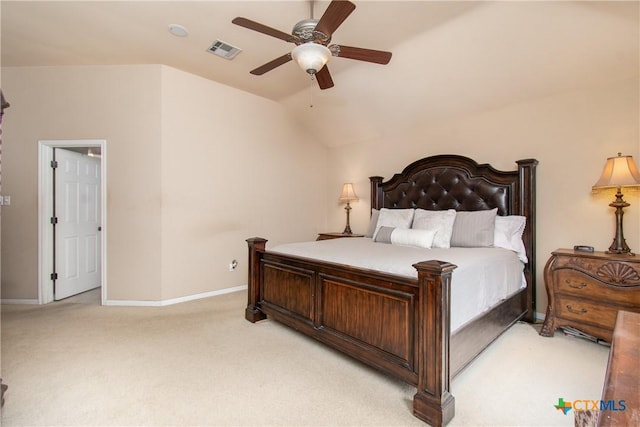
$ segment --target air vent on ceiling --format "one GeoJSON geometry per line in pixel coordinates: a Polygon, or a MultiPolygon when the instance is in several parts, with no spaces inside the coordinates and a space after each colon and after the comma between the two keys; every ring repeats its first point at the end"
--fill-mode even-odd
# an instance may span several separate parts
{"type": "Polygon", "coordinates": [[[220,40],[216,40],[208,49],[208,51],[214,54],[229,60],[233,59],[238,54],[242,51],[240,48],[233,46],[227,43],[220,40]]]}

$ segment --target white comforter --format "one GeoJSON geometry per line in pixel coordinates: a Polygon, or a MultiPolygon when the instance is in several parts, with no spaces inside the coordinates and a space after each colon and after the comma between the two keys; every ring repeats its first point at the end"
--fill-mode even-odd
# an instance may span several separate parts
{"type": "Polygon", "coordinates": [[[412,265],[418,262],[430,260],[448,261],[458,267],[452,272],[451,298],[451,332],[455,331],[525,286],[522,263],[515,252],[500,248],[467,248],[429,249],[373,242],[371,238],[342,238],[322,241],[282,244],[268,250],[274,252],[316,259],[389,273],[413,278],[417,278],[417,272],[412,265]]]}

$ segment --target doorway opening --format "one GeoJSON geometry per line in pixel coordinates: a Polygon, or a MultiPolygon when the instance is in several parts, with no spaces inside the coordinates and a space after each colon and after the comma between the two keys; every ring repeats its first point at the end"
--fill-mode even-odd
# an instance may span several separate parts
{"type": "Polygon", "coordinates": [[[38,270],[38,303],[43,304],[49,303],[57,299],[54,293],[56,253],[54,226],[56,199],[52,164],[55,154],[55,149],[63,149],[92,156],[99,162],[99,206],[97,214],[98,229],[100,234],[98,246],[100,253],[97,260],[99,270],[100,296],[100,303],[105,304],[107,297],[107,277],[106,258],[107,248],[106,227],[107,223],[106,212],[107,154],[105,140],[40,140],[38,146],[38,171],[39,175],[38,188],[38,245],[39,249],[38,270]]]}

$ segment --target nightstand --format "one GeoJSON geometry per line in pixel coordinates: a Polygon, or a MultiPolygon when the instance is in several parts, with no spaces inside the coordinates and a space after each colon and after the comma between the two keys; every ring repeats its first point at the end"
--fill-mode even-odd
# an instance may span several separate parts
{"type": "Polygon", "coordinates": [[[548,300],[546,317],[539,335],[551,337],[557,328],[568,326],[610,343],[618,310],[640,312],[640,256],[609,254],[602,252],[583,252],[566,249],[559,249],[553,252],[544,269],[544,277],[548,300]]]}
{"type": "Polygon", "coordinates": [[[317,241],[324,240],[340,238],[347,237],[364,237],[364,235],[360,234],[350,234],[338,232],[331,232],[329,233],[319,233],[317,239],[316,238],[317,241]]]}

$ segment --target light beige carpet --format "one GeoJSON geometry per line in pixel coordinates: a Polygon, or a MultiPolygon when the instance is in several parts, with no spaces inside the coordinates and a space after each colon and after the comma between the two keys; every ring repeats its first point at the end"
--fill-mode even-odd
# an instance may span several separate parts
{"type": "MultiPolygon", "coordinates": [[[[244,320],[245,292],[231,294],[159,308],[102,307],[92,298],[72,299],[43,306],[2,305],[2,379],[9,387],[1,418],[3,426],[350,426],[426,426],[411,415],[412,387],[385,376],[271,320],[253,324],[244,320]]],[[[532,325],[516,324],[453,381],[452,392],[456,398],[456,415],[450,426],[574,425],[572,413],[565,415],[553,407],[560,397],[569,400],[600,398],[609,348],[556,333],[555,338],[541,338],[532,325]]]]}

